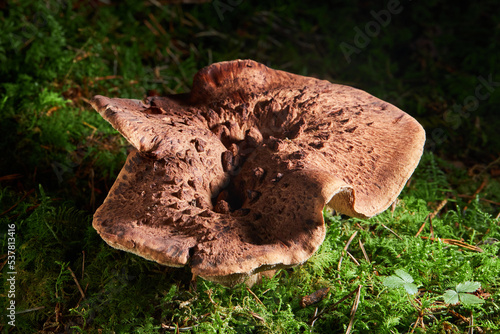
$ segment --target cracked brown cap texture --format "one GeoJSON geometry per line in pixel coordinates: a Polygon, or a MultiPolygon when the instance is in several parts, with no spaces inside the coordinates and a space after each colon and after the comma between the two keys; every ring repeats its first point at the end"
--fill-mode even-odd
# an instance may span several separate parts
{"type": "Polygon", "coordinates": [[[425,132],[417,121],[396,107],[358,89],[272,69],[251,60],[236,60],[211,65],[196,73],[191,93],[159,97],[148,97],[144,101],[96,96],[91,102],[92,106],[126,138],[134,147],[106,199],[94,215],[93,226],[108,244],[168,266],[190,265],[193,274],[230,286],[243,281],[249,276],[265,270],[290,267],[304,262],[318,249],[325,237],[325,227],[321,210],[326,206],[346,215],[367,218],[384,211],[397,197],[419,162],[425,139],[425,132]]]}

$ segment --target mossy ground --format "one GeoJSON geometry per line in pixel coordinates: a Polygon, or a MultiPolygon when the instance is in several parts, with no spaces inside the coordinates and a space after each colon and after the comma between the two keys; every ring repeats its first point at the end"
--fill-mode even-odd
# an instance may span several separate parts
{"type": "Polygon", "coordinates": [[[9,303],[9,237],[15,236],[16,327],[9,326],[3,310],[0,327],[6,333],[56,332],[159,333],[187,330],[198,333],[344,333],[348,328],[354,333],[468,333],[496,333],[500,331],[500,228],[499,105],[500,7],[495,0],[459,6],[456,2],[401,2],[398,11],[365,42],[356,44],[358,31],[363,31],[388,4],[344,1],[332,5],[295,1],[218,1],[196,5],[173,5],[163,1],[86,2],[49,0],[0,2],[0,205],[2,289],[2,311],[9,303]],[[194,282],[188,269],[169,269],[107,246],[91,227],[92,214],[104,199],[126,157],[127,143],[86,103],[94,94],[135,98],[188,91],[193,74],[208,63],[248,57],[275,68],[359,87],[402,108],[420,121],[427,130],[428,142],[422,161],[395,206],[369,221],[324,213],[329,232],[319,251],[304,265],[284,271],[248,290],[243,284],[231,290],[197,278],[194,282]],[[480,281],[482,288],[475,293],[486,302],[480,305],[446,305],[442,297],[445,291],[465,281],[480,281]],[[392,274],[402,268],[412,276],[420,291],[412,297],[402,289],[387,289],[381,279],[392,274]],[[300,307],[300,298],[322,288],[330,289],[323,301],[305,308],[300,307]],[[348,61],[340,47],[343,42],[357,48],[348,61]],[[343,249],[355,232],[347,254],[343,249]],[[354,301],[359,298],[356,312],[351,312],[354,301]]]}

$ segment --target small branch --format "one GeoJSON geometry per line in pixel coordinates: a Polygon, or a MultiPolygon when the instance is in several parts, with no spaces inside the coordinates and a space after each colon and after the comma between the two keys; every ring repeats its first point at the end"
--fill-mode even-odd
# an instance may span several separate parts
{"type": "Polygon", "coordinates": [[[346,334],[348,334],[351,332],[354,321],[355,316],[358,306],[360,298],[360,294],[362,286],[363,285],[358,285],[357,290],[356,297],[351,310],[351,316],[349,324],[346,331],[346,334]]]}
{"type": "Polygon", "coordinates": [[[69,266],[67,268],[70,272],[71,275],[74,280],[81,295],[82,299],[85,299],[85,295],[80,285],[76,276],[69,266]]]}
{"type": "Polygon", "coordinates": [[[476,190],[471,197],[471,198],[467,203],[467,204],[463,209],[464,211],[467,210],[468,206],[479,193],[484,189],[488,182],[488,179],[486,178],[485,177],[483,181],[481,184],[476,190]]]}
{"type": "Polygon", "coordinates": [[[420,238],[433,241],[440,241],[444,243],[464,248],[470,250],[479,252],[483,252],[484,251],[480,248],[476,246],[470,245],[462,241],[453,239],[436,238],[430,237],[425,237],[423,236],[420,238]]]}
{"type": "Polygon", "coordinates": [[[316,315],[311,319],[310,323],[314,323],[315,321],[321,317],[321,315],[325,313],[325,311],[332,311],[341,303],[352,296],[358,289],[357,287],[356,289],[352,291],[348,294],[335,303],[329,307],[324,309],[316,315]]]}
{"type": "Polygon", "coordinates": [[[423,230],[426,224],[426,221],[425,218],[423,223],[416,234],[415,237],[418,237],[423,230]]]}
{"type": "Polygon", "coordinates": [[[421,319],[420,315],[415,322],[415,323],[410,333],[410,334],[414,333],[415,330],[419,323],[421,319]]]}
{"type": "Polygon", "coordinates": [[[33,190],[35,189],[31,189],[31,190],[24,194],[21,199],[20,199],[12,206],[6,210],[4,212],[0,213],[0,216],[2,216],[11,211],[17,206],[28,196],[35,191],[33,190]]]}
{"type": "Polygon", "coordinates": [[[195,326],[184,327],[170,326],[163,324],[160,326],[164,329],[169,330],[167,331],[172,331],[185,332],[193,330],[197,325],[195,326]]]}
{"type": "Polygon", "coordinates": [[[474,321],[473,314],[472,310],[470,314],[469,329],[468,334],[473,334],[474,332],[474,321]]]}
{"type": "Polygon", "coordinates": [[[354,238],[357,234],[359,232],[355,231],[351,236],[347,242],[345,246],[342,254],[339,260],[338,267],[337,269],[339,273],[339,278],[340,276],[340,270],[343,258],[344,253],[346,253],[349,246],[354,238]]]}
{"type": "Polygon", "coordinates": [[[350,252],[346,251],[347,254],[353,261],[357,266],[360,266],[360,264],[357,260],[350,252]]]}
{"type": "Polygon", "coordinates": [[[380,223],[382,226],[394,235],[401,240],[403,240],[403,238],[402,238],[392,230],[386,226],[382,223],[380,223]]]}
{"type": "Polygon", "coordinates": [[[478,175],[478,176],[481,175],[487,171],[492,167],[495,165],[500,163],[500,157],[498,158],[486,166],[478,175]]]}
{"type": "Polygon", "coordinates": [[[432,221],[432,217],[429,217],[430,231],[430,237],[433,238],[434,238],[434,233],[432,221]]]}
{"type": "Polygon", "coordinates": [[[83,281],[84,276],[85,262],[85,251],[82,251],[83,256],[82,261],[82,271],[81,278],[83,281]]]}
{"type": "Polygon", "coordinates": [[[360,247],[364,256],[365,260],[369,263],[371,263],[371,262],[367,254],[363,244],[361,240],[358,240],[359,244],[360,247]]]}
{"type": "Polygon", "coordinates": [[[437,208],[430,214],[429,213],[429,218],[435,218],[435,217],[444,207],[447,204],[448,200],[449,199],[444,199],[439,203],[437,208]]]}
{"type": "Polygon", "coordinates": [[[448,201],[448,199],[443,199],[438,205],[436,209],[425,218],[423,223],[419,229],[415,237],[418,237],[423,230],[426,224],[426,220],[428,219],[430,220],[431,228],[431,235],[433,238],[433,230],[432,223],[432,219],[436,217],[438,213],[442,210],[447,203],[448,201]]]}
{"type": "MultiPolygon", "coordinates": [[[[480,201],[482,201],[495,205],[500,206],[500,202],[497,202],[490,200],[482,198],[479,198],[480,201]]],[[[470,198],[474,199],[475,196],[466,195],[462,195],[460,194],[456,196],[459,196],[457,197],[464,198],[470,198]]]]}
{"type": "Polygon", "coordinates": [[[310,327],[310,331],[311,333],[313,329],[312,327],[314,326],[316,319],[316,317],[318,313],[318,308],[316,308],[315,311],[313,318],[314,319],[311,323],[310,325],[311,329],[310,327]]]}
{"type": "Polygon", "coordinates": [[[20,311],[18,311],[15,313],[16,315],[21,314],[28,313],[40,310],[45,308],[45,306],[38,306],[40,307],[36,307],[20,311]]]}
{"type": "Polygon", "coordinates": [[[247,291],[251,294],[258,303],[264,306],[264,304],[262,302],[252,290],[248,287],[246,287],[247,291]]]}

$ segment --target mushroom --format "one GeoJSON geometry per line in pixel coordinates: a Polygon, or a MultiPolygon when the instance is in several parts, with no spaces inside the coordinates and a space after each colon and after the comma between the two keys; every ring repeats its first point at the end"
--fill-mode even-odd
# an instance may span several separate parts
{"type": "Polygon", "coordinates": [[[195,74],[191,93],[149,98],[142,101],[94,96],[91,105],[133,145],[133,149],[104,202],[95,212],[93,226],[108,244],[167,266],[178,267],[189,265],[194,275],[229,286],[240,283],[261,272],[303,264],[318,248],[326,237],[322,209],[327,206],[340,213],[355,217],[367,218],[382,212],[393,203],[419,162],[425,139],[424,130],[415,119],[394,106],[358,89],[272,69],[251,60],[237,60],[212,64],[195,74]]]}

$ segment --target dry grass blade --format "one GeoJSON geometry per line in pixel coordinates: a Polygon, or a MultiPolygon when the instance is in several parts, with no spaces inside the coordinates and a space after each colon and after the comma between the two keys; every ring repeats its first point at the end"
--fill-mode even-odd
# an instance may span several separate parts
{"type": "Polygon", "coordinates": [[[403,238],[402,238],[396,233],[391,229],[387,227],[387,226],[382,223],[380,224],[391,233],[401,240],[403,240],[403,238]]]}
{"type": "Polygon", "coordinates": [[[264,305],[262,302],[252,290],[248,287],[246,287],[247,290],[254,298],[259,304],[264,305]]]}
{"type": "Polygon", "coordinates": [[[45,306],[38,306],[40,307],[36,307],[20,311],[16,311],[15,315],[21,314],[28,313],[36,311],[43,309],[45,309],[45,306]]]}
{"type": "Polygon", "coordinates": [[[415,236],[416,237],[418,237],[423,230],[426,224],[426,220],[424,220],[423,224],[421,226],[415,236]]]}
{"type": "Polygon", "coordinates": [[[439,203],[437,207],[429,216],[431,219],[435,217],[444,207],[448,202],[448,199],[444,199],[439,203]]]}
{"type": "Polygon", "coordinates": [[[473,334],[474,332],[474,322],[473,313],[471,310],[469,321],[470,319],[469,323],[469,327],[468,334],[473,334]]]}
{"type": "Polygon", "coordinates": [[[11,211],[15,208],[28,196],[34,192],[34,189],[32,189],[26,193],[12,206],[8,209],[1,213],[0,212],[0,216],[2,216],[11,211]]]}
{"type": "Polygon", "coordinates": [[[473,200],[474,199],[475,199],[478,194],[485,188],[488,183],[488,179],[486,177],[481,184],[476,190],[473,194],[470,199],[467,203],[463,210],[465,211],[473,200]]]}
{"type": "Polygon", "coordinates": [[[360,298],[360,294],[362,286],[363,285],[358,285],[358,286],[355,299],[351,310],[351,316],[349,324],[346,331],[346,334],[348,334],[351,332],[354,321],[355,316],[358,306],[360,298]]]}
{"type": "Polygon", "coordinates": [[[76,276],[70,267],[68,265],[67,269],[69,270],[72,277],[76,284],[79,291],[81,295],[82,299],[85,299],[85,295],[80,285],[76,276]]]}
{"type": "Polygon", "coordinates": [[[359,240],[359,245],[362,251],[363,255],[365,259],[368,263],[372,263],[371,262],[367,254],[363,244],[361,240],[359,240]]]}
{"type": "Polygon", "coordinates": [[[331,312],[332,311],[341,303],[352,296],[358,289],[358,287],[355,289],[335,303],[329,307],[324,309],[313,317],[310,322],[312,324],[318,319],[327,311],[331,312]]]}
{"type": "MultiPolygon", "coordinates": [[[[479,200],[487,203],[495,205],[500,206],[500,202],[497,202],[483,198],[479,198],[479,200]]],[[[467,195],[463,195],[459,194],[458,197],[463,198],[469,198],[474,199],[475,197],[476,196],[467,195]]]]}
{"type": "Polygon", "coordinates": [[[21,174],[11,174],[9,175],[1,176],[0,178],[0,182],[1,181],[13,180],[21,178],[24,176],[21,174]]]}
{"type": "Polygon", "coordinates": [[[181,327],[173,326],[169,326],[164,324],[161,325],[162,328],[167,330],[168,331],[185,332],[191,331],[197,326],[181,327]]]}
{"type": "Polygon", "coordinates": [[[249,312],[251,316],[258,320],[262,322],[265,322],[265,319],[256,313],[251,311],[249,312]]]}
{"type": "Polygon", "coordinates": [[[347,250],[353,239],[354,239],[358,232],[356,230],[351,236],[347,242],[345,246],[343,251],[344,251],[341,256],[339,260],[338,267],[337,269],[340,273],[340,270],[343,258],[343,254],[347,252],[347,250]]]}
{"type": "Polygon", "coordinates": [[[431,224],[431,237],[433,233],[432,223],[432,219],[436,217],[436,216],[445,206],[448,202],[448,199],[445,199],[440,202],[435,210],[427,216],[423,223],[419,229],[415,237],[418,237],[423,230],[426,224],[426,220],[429,219],[431,224]]]}
{"type": "Polygon", "coordinates": [[[433,241],[440,241],[444,243],[456,246],[470,250],[479,252],[483,252],[484,251],[480,248],[476,246],[470,245],[462,241],[453,239],[440,238],[426,237],[422,236],[421,238],[423,239],[427,239],[433,241]]]}
{"type": "Polygon", "coordinates": [[[346,251],[347,254],[356,265],[359,266],[360,264],[357,260],[350,252],[346,251]]]}

